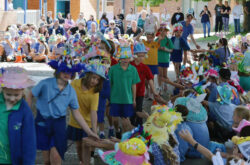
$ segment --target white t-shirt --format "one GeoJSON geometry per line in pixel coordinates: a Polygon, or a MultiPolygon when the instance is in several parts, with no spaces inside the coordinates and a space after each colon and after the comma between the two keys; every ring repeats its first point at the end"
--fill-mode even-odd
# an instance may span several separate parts
{"type": "Polygon", "coordinates": [[[14,10],[13,5],[13,3],[8,3],[8,11],[13,10],[14,10]]]}
{"type": "Polygon", "coordinates": [[[169,25],[170,24],[170,20],[171,18],[170,14],[166,14],[165,13],[161,14],[161,23],[167,23],[169,25]]]}
{"type": "Polygon", "coordinates": [[[126,21],[129,21],[130,23],[129,23],[126,25],[130,27],[131,26],[131,22],[133,20],[136,20],[136,15],[134,14],[128,14],[126,17],[126,21]]]}
{"type": "Polygon", "coordinates": [[[242,5],[238,4],[240,5],[237,5],[234,7],[232,12],[234,20],[235,19],[240,19],[240,16],[243,15],[243,9],[242,5]]]}

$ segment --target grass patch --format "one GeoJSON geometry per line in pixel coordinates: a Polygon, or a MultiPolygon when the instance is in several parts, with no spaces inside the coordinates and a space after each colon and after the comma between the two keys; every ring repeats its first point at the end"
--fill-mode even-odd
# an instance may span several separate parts
{"type": "MultiPolygon", "coordinates": [[[[207,38],[202,37],[195,40],[198,42],[205,42],[203,41],[208,42],[215,42],[220,39],[220,38],[216,36],[212,36],[210,37],[205,37],[207,38]]],[[[229,33],[227,36],[226,34],[226,39],[228,39],[228,40],[232,38],[234,36],[235,36],[234,32],[229,33]]],[[[243,36],[247,34],[246,32],[242,32],[241,35],[243,36]]]]}

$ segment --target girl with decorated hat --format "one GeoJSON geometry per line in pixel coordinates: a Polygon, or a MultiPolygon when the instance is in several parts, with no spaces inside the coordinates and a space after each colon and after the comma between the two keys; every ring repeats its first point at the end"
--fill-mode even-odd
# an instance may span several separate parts
{"type": "MultiPolygon", "coordinates": [[[[106,65],[102,64],[100,60],[91,60],[88,64],[84,65],[84,76],[83,78],[72,81],[71,85],[75,90],[77,95],[79,106],[80,115],[84,118],[88,126],[92,129],[95,134],[97,133],[97,114],[99,98],[99,94],[102,89],[104,79],[106,79],[107,69],[106,65]]],[[[75,119],[72,112],[70,114],[69,125],[67,131],[68,139],[72,140],[76,142],[76,146],[79,160],[83,164],[88,164],[90,161],[90,147],[82,145],[82,138],[87,137],[88,133],[84,130],[82,128],[75,119]]]]}
{"type": "Polygon", "coordinates": [[[2,90],[0,93],[0,122],[1,120],[0,129],[0,147],[0,164],[9,164],[18,165],[22,164],[33,165],[35,164],[36,154],[36,147],[35,128],[34,119],[30,108],[27,103],[24,99],[24,89],[34,85],[34,81],[30,80],[27,72],[25,69],[18,67],[9,67],[7,68],[2,68],[0,71],[0,82],[2,90]]]}
{"type": "Polygon", "coordinates": [[[63,56],[57,61],[53,60],[48,63],[55,70],[54,77],[45,79],[41,81],[33,88],[31,93],[28,98],[30,106],[32,102],[32,97],[37,97],[36,106],[37,111],[36,122],[37,149],[42,150],[44,158],[45,164],[61,164],[62,159],[64,159],[64,153],[66,152],[67,146],[66,121],[66,117],[68,106],[71,111],[71,115],[75,118],[76,124],[85,131],[88,136],[91,136],[97,139],[98,137],[89,127],[87,123],[82,116],[79,110],[79,105],[76,92],[74,88],[69,84],[69,80],[74,79],[75,73],[80,71],[82,69],[80,64],[76,64],[71,57],[67,55],[68,56],[63,56]]]}
{"type": "Polygon", "coordinates": [[[38,42],[36,46],[35,52],[31,55],[31,56],[34,62],[46,62],[47,60],[47,56],[48,56],[50,52],[49,53],[49,48],[46,42],[46,40],[44,36],[45,35],[39,35],[38,42]]]}
{"type": "Polygon", "coordinates": [[[0,45],[3,49],[5,51],[2,51],[2,53],[0,55],[3,59],[5,57],[7,62],[15,60],[14,59],[14,55],[15,45],[13,41],[12,43],[12,38],[10,33],[8,32],[6,32],[4,36],[4,41],[1,42],[0,45]]]}
{"type": "Polygon", "coordinates": [[[180,71],[180,65],[182,61],[183,51],[184,50],[190,50],[190,48],[188,44],[184,38],[182,36],[183,31],[183,27],[181,23],[178,23],[174,25],[173,30],[174,35],[171,39],[173,44],[174,44],[174,47],[170,57],[170,60],[173,61],[175,69],[176,77],[176,79],[179,79],[180,71]]]}

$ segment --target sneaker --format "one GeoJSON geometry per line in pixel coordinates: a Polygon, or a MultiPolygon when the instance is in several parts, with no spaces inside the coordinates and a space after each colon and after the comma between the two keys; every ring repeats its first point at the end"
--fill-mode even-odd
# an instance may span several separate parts
{"type": "Polygon", "coordinates": [[[114,133],[114,129],[109,129],[108,138],[114,137],[115,136],[114,133]]]}
{"type": "Polygon", "coordinates": [[[100,134],[99,135],[100,140],[101,139],[105,139],[105,135],[102,133],[100,134]]]}

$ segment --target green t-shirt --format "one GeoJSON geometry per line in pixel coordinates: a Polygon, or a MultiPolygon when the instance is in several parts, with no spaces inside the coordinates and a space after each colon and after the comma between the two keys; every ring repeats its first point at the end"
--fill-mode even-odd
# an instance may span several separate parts
{"type": "MultiPolygon", "coordinates": [[[[158,63],[169,63],[170,59],[170,53],[165,51],[159,50],[158,51],[158,63]]],[[[171,39],[170,39],[167,37],[165,37],[162,41],[161,39],[160,46],[161,47],[165,47],[169,49],[173,49],[174,47],[173,43],[172,43],[171,39]]],[[[158,39],[159,38],[155,39],[158,40],[158,39]]]]}
{"type": "Polygon", "coordinates": [[[111,67],[109,73],[108,72],[111,85],[111,95],[110,102],[114,104],[133,104],[133,98],[132,85],[136,84],[140,82],[140,78],[139,76],[136,68],[130,64],[126,70],[123,70],[119,63],[111,67]]]}
{"type": "Polygon", "coordinates": [[[11,164],[11,158],[9,142],[8,129],[8,117],[11,111],[14,110],[18,110],[20,106],[20,101],[14,106],[13,106],[11,110],[7,110],[6,107],[5,101],[3,95],[3,93],[0,93],[0,164],[11,164]]]}

